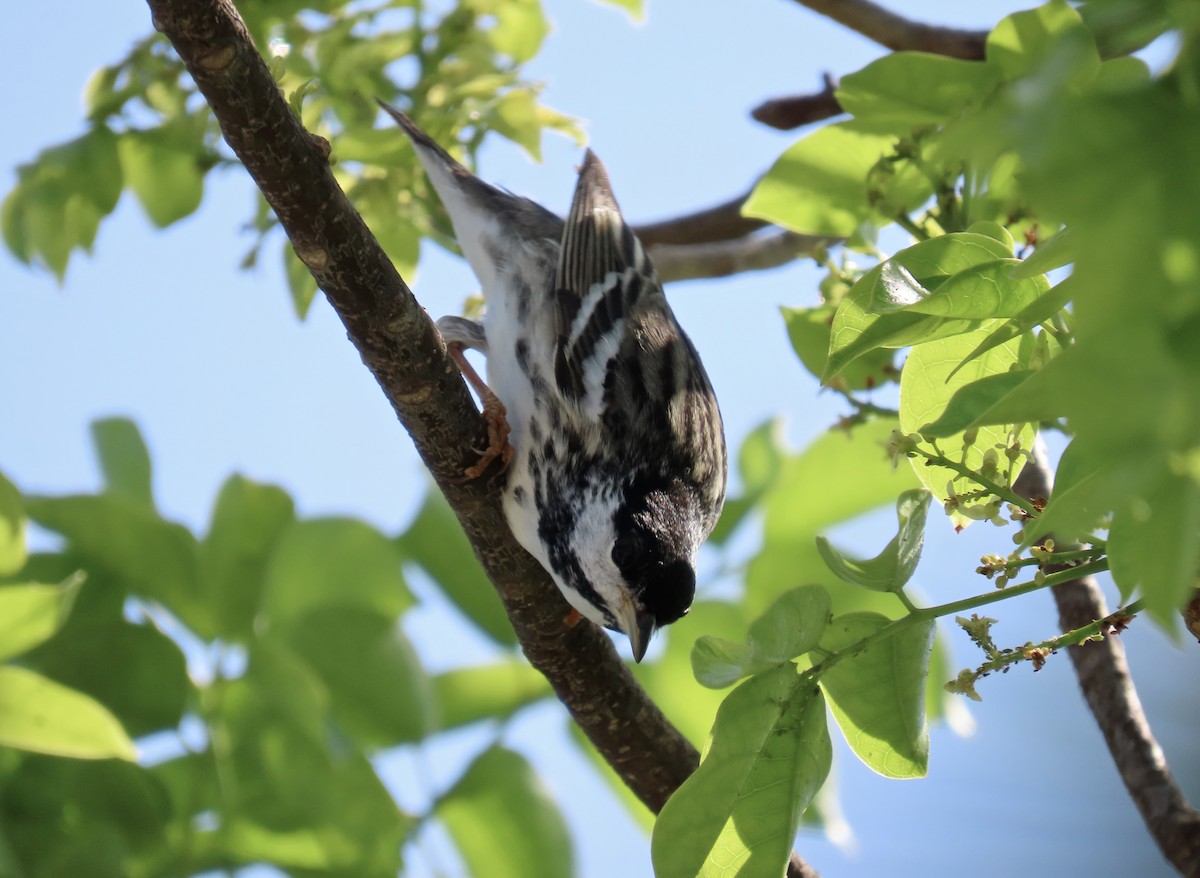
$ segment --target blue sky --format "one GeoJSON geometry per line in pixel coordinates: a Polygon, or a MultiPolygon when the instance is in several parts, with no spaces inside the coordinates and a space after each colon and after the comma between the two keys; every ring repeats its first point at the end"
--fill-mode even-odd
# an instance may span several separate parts
{"type": "MultiPolygon", "coordinates": [[[[220,482],[233,471],[287,487],[306,515],[350,514],[394,532],[404,525],[427,483],[410,443],[328,307],[321,300],[303,325],[292,317],[276,243],[253,273],[236,270],[252,239],[239,231],[254,205],[249,180],[239,170],[210,178],[202,211],[164,232],[155,232],[129,195],[101,230],[94,257],[74,259],[64,287],[0,254],[0,466],[25,492],[89,491],[99,484],[86,427],[93,418],[121,413],[137,419],[152,449],[157,495],[165,513],[201,530],[220,482]]],[[[650,0],[647,24],[635,27],[617,11],[582,0],[545,0],[555,30],[527,74],[547,83],[546,102],[586,120],[592,146],[606,163],[622,206],[633,221],[652,220],[715,203],[741,192],[795,137],[754,124],[747,111],[765,98],[818,87],[821,72],[848,73],[880,54],[882,50],[785,0],[749,0],[725,4],[650,0]]],[[[843,803],[858,843],[850,857],[815,835],[803,835],[798,846],[827,876],[958,874],[966,862],[978,876],[1040,871],[1077,875],[1095,867],[1144,875],[1167,874],[1118,782],[1063,657],[1035,676],[1025,669],[985,682],[984,703],[971,708],[978,730],[970,739],[934,729],[930,779],[906,784],[882,780],[839,751],[843,803]]],[[[720,397],[733,447],[758,422],[782,411],[797,446],[817,435],[841,413],[791,356],[777,307],[815,303],[818,274],[807,264],[727,281],[677,284],[667,294],[702,353],[720,397]]],[[[150,27],[148,10],[138,0],[104,3],[16,3],[6,14],[12,40],[0,59],[6,133],[0,140],[0,182],[9,189],[15,167],[42,147],[82,133],[82,88],[92,69],[117,58],[150,27]]],[[[647,842],[599,782],[572,755],[559,713],[547,707],[516,724],[508,740],[532,755],[575,827],[583,876],[650,875],[647,842]]],[[[1200,708],[1193,686],[1181,691],[1170,678],[1196,679],[1197,651],[1180,652],[1146,624],[1128,634],[1134,670],[1156,730],[1194,800],[1200,792],[1200,764],[1177,761],[1192,752],[1200,708]]],[[[569,201],[580,151],[567,140],[547,136],[540,167],[499,137],[487,142],[480,161],[484,176],[561,211],[569,201]]],[[[963,573],[989,545],[981,528],[956,538],[937,521],[918,580],[931,597],[962,595],[963,573]]],[[[454,312],[477,286],[464,264],[429,244],[412,287],[433,316],[454,312]]],[[[406,626],[432,667],[445,667],[479,648],[435,606],[406,626]]],[[[388,759],[389,778],[403,799],[414,771],[433,789],[453,779],[453,750],[468,752],[481,743],[470,735],[455,739],[433,759],[388,759]]],[[[986,27],[1022,3],[907,2],[894,7],[928,21],[986,27]]],[[[1048,596],[1037,595],[1004,620],[1011,637],[1046,637],[1054,622],[1048,596]]],[[[418,876],[453,862],[434,839],[433,858],[413,865],[418,876]]],[[[862,526],[847,530],[849,540],[871,534],[862,526]]]]}

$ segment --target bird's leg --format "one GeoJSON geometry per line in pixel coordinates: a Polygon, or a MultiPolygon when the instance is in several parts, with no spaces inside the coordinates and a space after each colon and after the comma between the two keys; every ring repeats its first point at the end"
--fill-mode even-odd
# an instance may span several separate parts
{"type": "Polygon", "coordinates": [[[474,348],[486,352],[487,346],[482,327],[479,323],[458,317],[443,317],[438,322],[438,326],[446,340],[448,353],[466,380],[478,393],[483,404],[482,414],[488,429],[488,446],[480,452],[479,461],[464,470],[465,476],[470,479],[479,478],[497,458],[501,461],[502,469],[507,467],[515,453],[508,441],[510,427],[507,421],[505,407],[463,354],[466,348],[474,348]]]}

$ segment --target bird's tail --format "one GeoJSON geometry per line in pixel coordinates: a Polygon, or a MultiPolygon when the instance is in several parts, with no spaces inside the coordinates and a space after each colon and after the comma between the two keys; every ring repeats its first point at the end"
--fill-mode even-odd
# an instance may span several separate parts
{"type": "Polygon", "coordinates": [[[407,134],[413,142],[417,155],[450,218],[457,239],[464,255],[487,291],[495,277],[497,262],[512,245],[514,237],[541,238],[548,237],[556,241],[561,237],[562,221],[539,205],[492,186],[476,176],[451,156],[402,112],[377,99],[381,107],[407,134]]]}

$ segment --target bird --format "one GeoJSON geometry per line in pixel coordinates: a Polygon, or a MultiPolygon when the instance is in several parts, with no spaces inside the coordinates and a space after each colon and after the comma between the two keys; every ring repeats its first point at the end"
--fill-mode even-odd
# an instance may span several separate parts
{"type": "Polygon", "coordinates": [[[400,111],[379,100],[382,109],[405,131],[448,216],[462,252],[481,285],[485,306],[482,322],[451,315],[436,322],[452,357],[482,399],[490,445],[466,477],[478,477],[497,460],[504,469],[503,510],[515,538],[543,566],[573,609],[595,624],[625,634],[636,662],[641,662],[654,632],[686,615],[695,597],[697,550],[717,524],[726,492],[728,457],[721,414],[714,390],[696,349],[674,315],[644,247],[621,215],[605,168],[590,149],[585,154],[566,219],[535,202],[489,184],[469,171],[400,111]],[[482,380],[464,356],[465,348],[485,354],[487,381],[482,380]]]}

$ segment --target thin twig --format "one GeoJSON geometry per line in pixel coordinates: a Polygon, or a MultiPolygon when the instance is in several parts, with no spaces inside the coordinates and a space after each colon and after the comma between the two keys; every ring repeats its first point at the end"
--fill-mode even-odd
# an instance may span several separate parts
{"type": "Polygon", "coordinates": [[[800,4],[844,26],[893,51],[920,51],[968,60],[983,60],[987,31],[958,29],[920,23],[894,13],[868,0],[795,0],[800,4]]]}
{"type": "Polygon", "coordinates": [[[843,110],[835,95],[838,82],[827,72],[823,77],[823,89],[817,92],[770,99],[755,107],[751,112],[752,119],[779,130],[791,130],[814,122],[821,121],[841,114],[843,110]]]}
{"type": "MultiPolygon", "coordinates": [[[[1130,674],[1121,639],[1110,636],[1099,642],[1084,643],[1068,649],[1083,694],[1103,735],[1122,780],[1162,854],[1184,875],[1193,878],[1200,876],[1200,815],[1185,799],[1148,724],[1130,674]]],[[[1056,586],[1051,590],[1058,608],[1060,628],[1065,631],[1080,628],[1109,615],[1103,594],[1094,577],[1084,576],[1056,586]]],[[[1014,487],[1026,497],[1050,497],[1053,480],[1044,449],[1039,444],[1014,487]]]]}
{"type": "Polygon", "coordinates": [[[810,254],[818,247],[841,240],[827,237],[801,235],[778,228],[726,241],[686,245],[660,244],[647,249],[660,280],[665,282],[689,279],[714,278],[778,267],[796,259],[810,254]]]}

